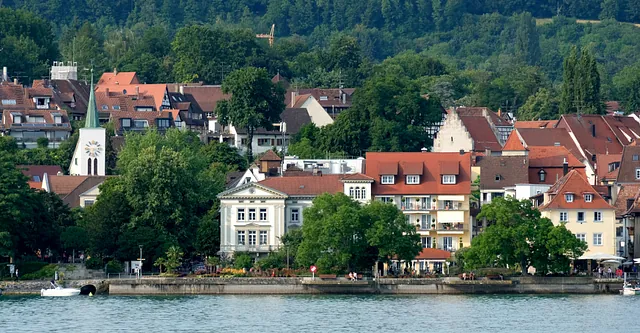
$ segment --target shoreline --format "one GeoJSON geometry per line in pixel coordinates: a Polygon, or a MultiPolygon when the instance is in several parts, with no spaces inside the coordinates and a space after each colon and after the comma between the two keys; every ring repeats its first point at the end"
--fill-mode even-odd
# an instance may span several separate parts
{"type": "MultiPolygon", "coordinates": [[[[622,281],[615,279],[595,279],[588,277],[543,277],[525,276],[507,278],[503,280],[482,280],[464,281],[455,277],[443,278],[380,278],[376,280],[364,280],[352,282],[345,279],[327,280],[304,278],[167,278],[154,277],[140,279],[111,279],[67,280],[62,283],[67,287],[78,288],[91,283],[98,289],[97,294],[124,295],[138,296],[149,295],[273,295],[320,294],[346,294],[414,295],[429,294],[437,295],[486,294],[618,294],[622,287],[622,281]]],[[[49,288],[49,281],[32,281],[0,281],[0,287],[4,295],[39,295],[41,289],[49,288]]]]}

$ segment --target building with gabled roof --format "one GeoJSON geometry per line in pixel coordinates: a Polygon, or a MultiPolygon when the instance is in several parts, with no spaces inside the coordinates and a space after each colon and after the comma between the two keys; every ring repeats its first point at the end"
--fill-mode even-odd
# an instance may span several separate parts
{"type": "Polygon", "coordinates": [[[640,183],[640,146],[632,145],[627,145],[623,150],[617,177],[616,182],[618,184],[627,184],[640,183]]]}
{"type": "Polygon", "coordinates": [[[231,255],[236,252],[247,252],[257,257],[279,249],[281,245],[281,237],[290,230],[300,228],[303,223],[303,210],[311,205],[314,198],[325,193],[350,195],[354,200],[365,203],[371,200],[371,184],[374,180],[362,174],[342,175],[318,175],[279,177],[267,178],[258,182],[249,182],[239,186],[231,188],[219,194],[221,220],[221,239],[220,254],[225,255],[231,255]]]}
{"type": "Polygon", "coordinates": [[[372,187],[373,199],[394,204],[404,212],[411,224],[415,224],[424,248],[437,248],[453,252],[462,247],[470,245],[473,226],[470,213],[471,177],[471,153],[440,153],[418,152],[413,153],[395,152],[368,152],[366,156],[366,175],[373,179],[372,187]]]}
{"type": "Polygon", "coordinates": [[[465,108],[461,114],[457,110],[450,110],[434,141],[433,152],[458,152],[462,150],[466,151],[483,152],[499,152],[503,149],[499,137],[498,130],[491,120],[489,111],[483,109],[481,115],[477,115],[476,112],[472,112],[465,108]]]}
{"type": "Polygon", "coordinates": [[[66,204],[71,208],[79,207],[84,208],[93,205],[97,199],[100,193],[99,186],[103,184],[106,179],[111,176],[83,176],[53,175],[45,174],[42,183],[42,190],[49,192],[56,193],[62,200],[66,204]]]}
{"type": "Polygon", "coordinates": [[[563,177],[558,180],[544,195],[544,202],[538,207],[542,216],[548,218],[556,225],[563,225],[579,239],[584,241],[589,245],[585,255],[601,252],[612,255],[618,255],[618,245],[623,238],[616,236],[616,208],[608,203],[588,181],[585,177],[575,170],[571,170],[563,177]]]}

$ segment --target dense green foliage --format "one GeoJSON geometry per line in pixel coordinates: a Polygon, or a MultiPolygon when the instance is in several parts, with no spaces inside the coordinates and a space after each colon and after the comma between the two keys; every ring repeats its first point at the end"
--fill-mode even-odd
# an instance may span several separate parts
{"type": "Polygon", "coordinates": [[[463,252],[457,253],[461,258],[464,268],[471,269],[482,267],[520,267],[525,274],[530,266],[536,267],[538,273],[555,272],[553,273],[569,272],[571,261],[582,255],[587,248],[587,244],[577,239],[564,225],[554,226],[550,220],[540,216],[540,212],[532,206],[531,202],[525,200],[519,201],[513,198],[498,198],[489,204],[483,206],[478,218],[485,218],[492,223],[484,232],[473,239],[472,246],[463,252]]]}
{"type": "Polygon", "coordinates": [[[164,136],[152,130],[143,134],[134,134],[127,136],[127,143],[118,156],[117,168],[120,177],[108,179],[101,187],[101,194],[95,204],[85,210],[81,225],[88,231],[90,243],[89,248],[93,255],[105,257],[110,256],[123,261],[135,259],[138,255],[139,245],[143,245],[144,256],[151,263],[164,255],[171,246],[178,246],[190,256],[198,251],[209,255],[214,249],[201,243],[216,240],[217,218],[216,194],[222,191],[224,184],[224,169],[199,152],[204,147],[194,133],[170,129],[164,136]]]}
{"type": "Polygon", "coordinates": [[[341,193],[333,194],[324,194],[315,198],[311,207],[305,209],[303,213],[305,222],[302,228],[303,238],[297,249],[296,260],[299,265],[307,267],[311,265],[317,265],[321,272],[333,271],[342,272],[357,270],[370,270],[376,261],[387,261],[394,257],[404,260],[409,260],[415,257],[420,251],[419,239],[414,226],[407,223],[403,213],[397,207],[376,201],[364,206],[341,193]]]}

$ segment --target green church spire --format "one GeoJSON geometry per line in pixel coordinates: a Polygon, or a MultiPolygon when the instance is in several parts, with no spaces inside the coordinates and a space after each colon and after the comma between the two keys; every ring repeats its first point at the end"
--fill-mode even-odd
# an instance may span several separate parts
{"type": "Polygon", "coordinates": [[[96,104],[94,91],[93,78],[93,69],[91,69],[91,83],[89,101],[88,100],[87,110],[84,128],[100,128],[99,121],[99,117],[96,104]]]}

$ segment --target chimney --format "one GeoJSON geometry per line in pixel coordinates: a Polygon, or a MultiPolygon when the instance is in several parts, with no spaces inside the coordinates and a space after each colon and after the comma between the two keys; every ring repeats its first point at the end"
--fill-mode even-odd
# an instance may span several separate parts
{"type": "Polygon", "coordinates": [[[422,147],[424,148],[421,148],[421,152],[424,153],[428,152],[428,149],[426,147],[422,147]]]}
{"type": "Polygon", "coordinates": [[[563,175],[567,175],[568,171],[568,162],[566,158],[564,158],[563,165],[563,175]]]}
{"type": "Polygon", "coordinates": [[[140,95],[139,90],[139,86],[136,86],[135,89],[136,96],[139,97],[139,93],[140,95]]]}
{"type": "Polygon", "coordinates": [[[18,85],[18,79],[16,78],[15,77],[13,83],[14,81],[14,85],[18,85]]]}
{"type": "Polygon", "coordinates": [[[182,95],[184,95],[184,87],[185,86],[181,85],[179,87],[179,93],[182,95]]]}
{"type": "Polygon", "coordinates": [[[292,91],[291,96],[291,107],[293,108],[295,104],[297,95],[298,95],[297,91],[292,91]]]}
{"type": "Polygon", "coordinates": [[[113,70],[114,76],[118,74],[117,69],[115,66],[113,70]]]}
{"type": "Polygon", "coordinates": [[[485,148],[485,156],[491,156],[491,149],[487,148],[485,148]]]}
{"type": "Polygon", "coordinates": [[[6,65],[4,68],[3,66],[2,77],[2,81],[4,82],[8,81],[8,74],[7,70],[8,72],[6,65]]]}
{"type": "Polygon", "coordinates": [[[499,118],[500,117],[502,116],[501,108],[499,108],[497,113],[499,118]]]}
{"type": "Polygon", "coordinates": [[[57,174],[57,176],[61,176],[64,174],[60,171],[58,171],[57,174]]]}
{"type": "Polygon", "coordinates": [[[105,92],[106,96],[109,96],[109,88],[105,88],[105,92]]]}
{"type": "Polygon", "coordinates": [[[346,93],[341,90],[342,104],[346,104],[346,93]]]}
{"type": "Polygon", "coordinates": [[[596,131],[595,124],[593,124],[592,123],[591,128],[592,137],[596,137],[596,131]]]}

